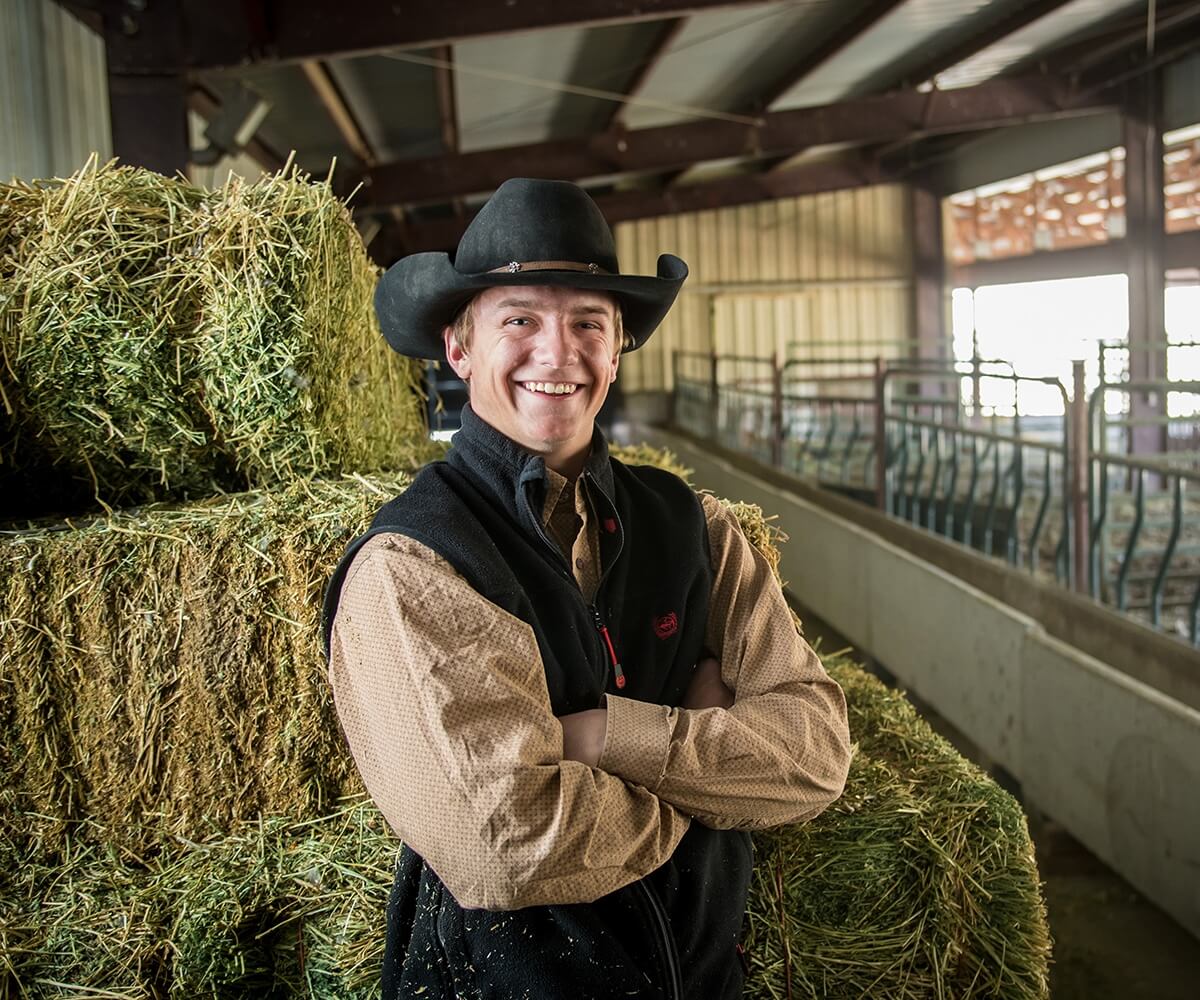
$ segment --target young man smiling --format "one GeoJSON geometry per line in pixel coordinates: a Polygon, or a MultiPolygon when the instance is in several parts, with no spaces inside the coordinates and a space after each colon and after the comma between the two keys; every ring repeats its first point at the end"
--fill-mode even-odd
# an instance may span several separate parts
{"type": "Polygon", "coordinates": [[[840,794],[850,758],[844,698],[793,626],[777,582],[721,505],[660,470],[615,462],[593,423],[626,351],[642,345],[664,317],[688,272],[682,260],[664,253],[655,276],[620,275],[609,228],[585,191],[563,182],[518,180],[505,183],[472,221],[455,255],[417,254],[397,262],[382,279],[375,304],[388,343],[408,356],[445,358],[468,383],[470,400],[447,460],[429,465],[351,546],[330,583],[324,617],[338,714],[366,786],[403,843],[388,909],[382,989],[386,998],[734,998],[743,992],[738,943],[752,866],[750,830],[813,817],[840,794]]]}

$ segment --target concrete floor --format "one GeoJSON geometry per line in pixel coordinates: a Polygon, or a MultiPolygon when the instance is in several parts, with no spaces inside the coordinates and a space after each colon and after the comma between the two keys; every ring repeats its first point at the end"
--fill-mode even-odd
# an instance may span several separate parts
{"type": "MultiPolygon", "coordinates": [[[[1138,892],[1050,818],[1035,813],[1028,817],[1044,890],[1054,949],[1050,973],[1052,1000],[1196,1000],[1200,995],[1200,941],[1138,892]]],[[[806,637],[820,651],[830,652],[854,645],[803,607],[795,606],[804,623],[806,637]]],[[[910,691],[910,697],[933,728],[944,735],[967,757],[986,767],[977,749],[963,735],[910,691]]],[[[1020,798],[1020,787],[1000,773],[996,778],[1020,798]]],[[[888,676],[885,665],[869,663],[886,680],[888,676]]]]}

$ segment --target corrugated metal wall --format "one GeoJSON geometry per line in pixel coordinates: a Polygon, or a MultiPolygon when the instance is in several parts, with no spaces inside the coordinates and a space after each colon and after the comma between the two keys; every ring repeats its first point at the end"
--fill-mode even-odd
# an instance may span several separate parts
{"type": "MultiPolygon", "coordinates": [[[[51,0],[0,0],[0,180],[19,178],[27,180],[69,175],[79,169],[93,152],[106,162],[112,154],[104,44],[98,35],[51,0]]],[[[196,184],[212,188],[223,184],[231,172],[254,179],[263,171],[257,163],[243,154],[225,158],[213,167],[192,167],[192,178],[196,184]]],[[[198,147],[204,145],[204,122],[191,114],[192,142],[198,147]]]]}
{"type": "Polygon", "coordinates": [[[622,359],[622,384],[626,391],[652,391],[672,388],[671,360],[674,350],[762,356],[803,357],[835,354],[853,357],[898,356],[912,339],[911,258],[904,188],[896,184],[618,224],[614,229],[623,271],[653,275],[659,252],[675,252],[690,264],[691,274],[671,314],[646,347],[622,359]]]}
{"type": "Polygon", "coordinates": [[[111,156],[111,144],[104,47],[98,36],[51,0],[5,0],[0,5],[0,124],[0,179],[18,178],[29,179],[66,175],[78,169],[94,151],[104,160],[111,156]]]}

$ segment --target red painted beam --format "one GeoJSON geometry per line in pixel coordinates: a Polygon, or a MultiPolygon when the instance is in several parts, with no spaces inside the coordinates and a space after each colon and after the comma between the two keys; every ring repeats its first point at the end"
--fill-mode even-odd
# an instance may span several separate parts
{"type": "Polygon", "coordinates": [[[406,0],[405,4],[360,0],[181,0],[177,4],[188,27],[182,66],[177,62],[166,68],[161,53],[136,44],[136,26],[142,14],[134,5],[117,0],[100,0],[103,6],[127,20],[133,44],[119,54],[118,70],[148,71],[185,68],[192,71],[210,71],[266,62],[291,62],[371,53],[397,48],[430,47],[464,39],[559,27],[581,27],[678,17],[711,10],[756,4],[762,0],[506,0],[406,0]]]}
{"type": "MultiPolygon", "coordinates": [[[[739,175],[709,182],[673,187],[656,191],[630,191],[599,195],[594,199],[610,224],[638,219],[748,204],[780,198],[858,187],[895,180],[898,176],[884,173],[866,156],[854,156],[775,173],[739,175]]],[[[449,218],[437,222],[409,223],[402,232],[390,226],[388,236],[372,243],[372,252],[377,262],[387,265],[403,254],[429,250],[449,250],[456,245],[470,219],[449,218]]]]}
{"type": "Polygon", "coordinates": [[[676,169],[723,158],[792,154],[807,147],[836,143],[875,143],[978,129],[1106,107],[1109,102],[1096,97],[1088,107],[1072,106],[1059,93],[1059,81],[1046,75],[997,80],[975,87],[946,92],[902,91],[828,105],[766,114],[756,126],[724,121],[700,121],[463,154],[399,161],[372,169],[363,175],[362,203],[382,207],[394,204],[444,201],[455,196],[489,192],[509,177],[522,176],[578,180],[620,173],[676,169]]]}

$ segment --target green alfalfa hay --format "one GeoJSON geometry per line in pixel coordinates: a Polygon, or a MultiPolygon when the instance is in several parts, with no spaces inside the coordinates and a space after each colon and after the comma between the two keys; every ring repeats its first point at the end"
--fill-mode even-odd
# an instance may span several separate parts
{"type": "MultiPolygon", "coordinates": [[[[1048,939],[1023,823],[1013,801],[926,731],[907,702],[851,663],[831,662],[831,673],[847,690],[853,723],[863,735],[844,798],[809,824],[755,834],[756,864],[748,911],[749,997],[1044,998],[1048,939]]],[[[281,817],[237,824],[230,834],[199,830],[194,841],[171,837],[147,867],[92,846],[84,881],[48,866],[38,879],[44,887],[34,917],[14,922],[36,939],[11,952],[19,975],[87,986],[129,989],[166,982],[169,996],[367,997],[377,990],[391,867],[397,847],[373,805],[356,801],[324,819],[301,823],[281,817]],[[95,979],[95,965],[82,960],[96,925],[124,932],[106,940],[102,958],[110,980],[95,979]],[[39,931],[49,913],[54,945],[48,952],[39,931]],[[143,914],[144,927],[126,926],[130,914],[143,914]]]]}
{"type": "Polygon", "coordinates": [[[66,180],[0,186],[0,265],[8,274],[0,307],[0,391],[8,426],[0,425],[0,464],[7,478],[9,515],[36,515],[32,500],[12,506],[26,477],[53,465],[54,483],[111,504],[197,497],[282,483],[291,477],[392,467],[403,441],[425,435],[419,365],[388,350],[374,319],[371,300],[378,273],[328,182],[313,183],[293,168],[250,184],[234,179],[214,193],[141,169],[93,161],[66,180]]]}
{"type": "Polygon", "coordinates": [[[1047,996],[1050,940],[1034,855],[1025,819],[1016,801],[930,729],[904,697],[849,663],[832,663],[830,671],[846,692],[856,752],[844,796],[811,823],[756,834],[757,862],[749,909],[753,997],[982,997],[1039,998],[1047,996]]]}
{"type": "MultiPolygon", "coordinates": [[[[377,508],[408,485],[408,474],[297,482],[287,489],[242,494],[184,506],[126,510],[78,524],[7,533],[0,550],[0,753],[14,796],[19,826],[51,847],[85,820],[136,850],[159,830],[186,836],[207,821],[225,829],[241,817],[275,813],[304,818],[322,813],[340,795],[360,789],[334,716],[317,634],[323,588],[349,540],[364,528],[377,508]]],[[[414,463],[426,457],[420,445],[414,463]]]]}
{"type": "MultiPolygon", "coordinates": [[[[904,699],[848,663],[830,663],[831,671],[847,691],[857,752],[845,796],[813,823],[757,835],[758,859],[748,918],[752,971],[748,996],[810,996],[935,997],[1044,997],[1049,943],[1028,834],[1016,803],[927,729],[904,699]]],[[[217,831],[202,855],[190,855],[194,872],[211,860],[203,875],[172,868],[179,901],[171,906],[171,940],[192,958],[181,960],[180,973],[189,982],[238,982],[240,976],[263,976],[269,928],[286,923],[294,932],[270,940],[276,981],[292,983],[299,967],[311,989],[319,967],[330,969],[317,996],[356,996],[341,978],[350,954],[360,990],[375,986],[382,943],[383,908],[392,851],[377,814],[366,805],[357,826],[316,821],[305,826],[313,857],[341,858],[339,870],[380,872],[356,882],[363,894],[348,911],[321,910],[310,919],[304,903],[281,903],[273,868],[247,847],[232,861],[221,850],[223,840],[256,843],[264,826],[224,821],[249,803],[221,803],[237,785],[218,788],[204,815],[193,813],[184,833],[171,832],[160,865],[167,868],[181,837],[202,839],[205,831],[217,831]],[[221,871],[241,873],[222,884],[221,871]],[[199,922],[180,914],[209,913],[199,922]]],[[[152,856],[171,809],[145,810],[146,830],[95,831],[90,825],[65,824],[78,838],[141,843],[152,856]]],[[[733,505],[743,529],[770,558],[778,533],[754,506],[733,505]]],[[[360,528],[385,490],[372,483],[357,507],[360,528]]],[[[291,787],[290,762],[274,761],[270,782],[291,787]]],[[[314,727],[336,725],[320,712],[307,723],[314,727]]],[[[295,812],[266,826],[295,824],[295,812]]],[[[39,821],[12,811],[20,826],[39,821]]],[[[286,887],[308,892],[295,878],[286,887]]],[[[72,774],[69,760],[58,777],[72,774]]],[[[114,726],[101,729],[111,740],[114,726]]]]}
{"type": "Polygon", "coordinates": [[[178,343],[194,329],[198,308],[195,278],[187,255],[200,227],[196,211],[204,192],[144,170],[98,165],[94,159],[66,182],[0,186],[0,200],[7,206],[6,294],[0,305],[0,385],[10,432],[0,444],[0,465],[14,471],[55,464],[67,485],[89,484],[110,495],[145,492],[148,483],[192,478],[209,488],[212,469],[205,456],[206,429],[178,343]]]}
{"type": "Polygon", "coordinates": [[[314,184],[292,167],[249,183],[233,176],[205,206],[207,214],[198,249],[201,307],[196,357],[205,400],[219,443],[237,468],[258,470],[250,485],[281,481],[298,472],[363,471],[390,468],[407,443],[428,434],[420,393],[421,363],[399,357],[385,345],[374,313],[373,296],[379,272],[369,259],[345,206],[333,194],[328,180],[314,184]]]}
{"type": "Polygon", "coordinates": [[[304,822],[279,817],[238,824],[230,834],[197,832],[197,839],[171,838],[146,858],[123,855],[92,842],[74,844],[52,864],[35,855],[26,858],[5,889],[6,905],[0,917],[0,997],[34,996],[214,998],[272,997],[361,998],[377,995],[384,912],[396,846],[375,807],[360,799],[343,803],[334,814],[304,822]]]}

